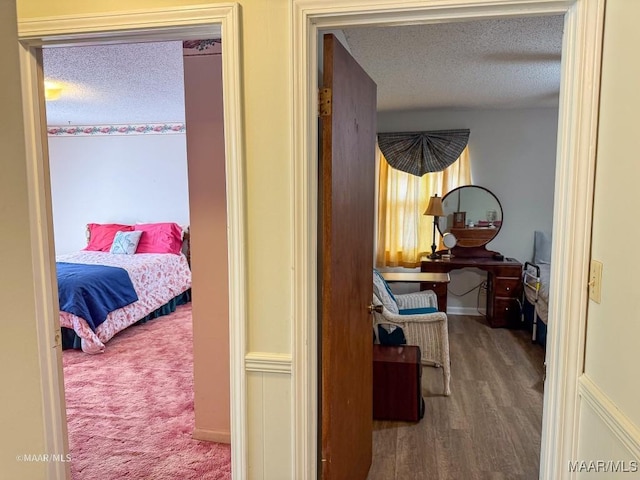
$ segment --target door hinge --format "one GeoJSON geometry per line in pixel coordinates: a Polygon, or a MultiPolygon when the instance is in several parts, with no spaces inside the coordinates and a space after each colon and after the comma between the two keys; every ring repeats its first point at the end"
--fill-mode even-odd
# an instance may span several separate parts
{"type": "Polygon", "coordinates": [[[332,112],[332,90],[329,88],[323,88],[319,90],[318,111],[319,116],[330,116],[332,112]]]}

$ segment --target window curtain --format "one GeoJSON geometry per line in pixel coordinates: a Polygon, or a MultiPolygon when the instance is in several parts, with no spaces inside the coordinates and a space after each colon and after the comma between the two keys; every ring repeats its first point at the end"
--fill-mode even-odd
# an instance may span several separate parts
{"type": "MultiPolygon", "coordinates": [[[[420,177],[397,170],[390,166],[380,150],[376,149],[378,168],[378,194],[376,256],[376,267],[390,266],[418,267],[421,257],[431,252],[433,217],[423,215],[431,196],[435,194],[442,196],[461,185],[472,184],[468,147],[465,147],[458,159],[443,171],[428,173],[420,177]]],[[[439,232],[436,231],[436,242],[439,242],[439,232]]]]}

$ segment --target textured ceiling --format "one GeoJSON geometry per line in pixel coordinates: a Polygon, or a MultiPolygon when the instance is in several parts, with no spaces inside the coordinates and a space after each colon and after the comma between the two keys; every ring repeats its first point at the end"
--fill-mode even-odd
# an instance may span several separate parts
{"type": "MultiPolygon", "coordinates": [[[[347,29],[344,34],[353,55],[378,85],[378,111],[413,109],[444,108],[504,108],[557,106],[560,80],[560,60],[563,26],[563,17],[528,17],[522,18],[397,27],[371,27],[347,29]]],[[[60,83],[64,88],[60,99],[47,102],[48,125],[90,125],[139,123],[184,122],[184,92],[181,42],[136,43],[135,44],[45,48],[43,54],[45,79],[60,83]]]]}
{"type": "Polygon", "coordinates": [[[507,108],[557,105],[560,81],[560,65],[563,25],[563,16],[534,17],[386,28],[374,27],[348,29],[344,31],[352,54],[378,85],[378,111],[390,110],[440,108],[507,108]]]}
{"type": "Polygon", "coordinates": [[[46,80],[62,84],[63,90],[59,100],[47,102],[47,124],[52,125],[91,125],[133,123],[184,122],[184,91],[182,42],[164,42],[54,48],[44,48],[43,53],[43,66],[46,80]]]}

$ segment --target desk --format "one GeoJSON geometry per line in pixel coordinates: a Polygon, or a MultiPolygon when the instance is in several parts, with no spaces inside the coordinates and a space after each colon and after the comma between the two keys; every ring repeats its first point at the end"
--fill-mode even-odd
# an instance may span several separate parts
{"type": "Polygon", "coordinates": [[[420,271],[432,273],[447,273],[455,269],[470,268],[477,268],[488,273],[486,316],[491,327],[499,327],[514,326],[519,321],[520,315],[519,301],[522,294],[522,264],[513,258],[506,258],[502,260],[496,260],[491,257],[468,257],[455,256],[448,260],[422,258],[420,271]]]}
{"type": "Polygon", "coordinates": [[[420,283],[420,290],[432,290],[437,296],[439,311],[446,312],[447,306],[447,286],[450,281],[449,273],[401,272],[381,272],[382,277],[389,283],[396,282],[420,283]]]}

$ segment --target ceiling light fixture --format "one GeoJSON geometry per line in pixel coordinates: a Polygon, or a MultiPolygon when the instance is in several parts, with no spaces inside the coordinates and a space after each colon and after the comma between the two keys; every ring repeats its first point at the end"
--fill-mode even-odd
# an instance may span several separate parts
{"type": "Polygon", "coordinates": [[[61,95],[63,89],[61,85],[54,82],[46,81],[44,82],[45,92],[45,100],[49,101],[53,101],[59,99],[61,95]]]}

